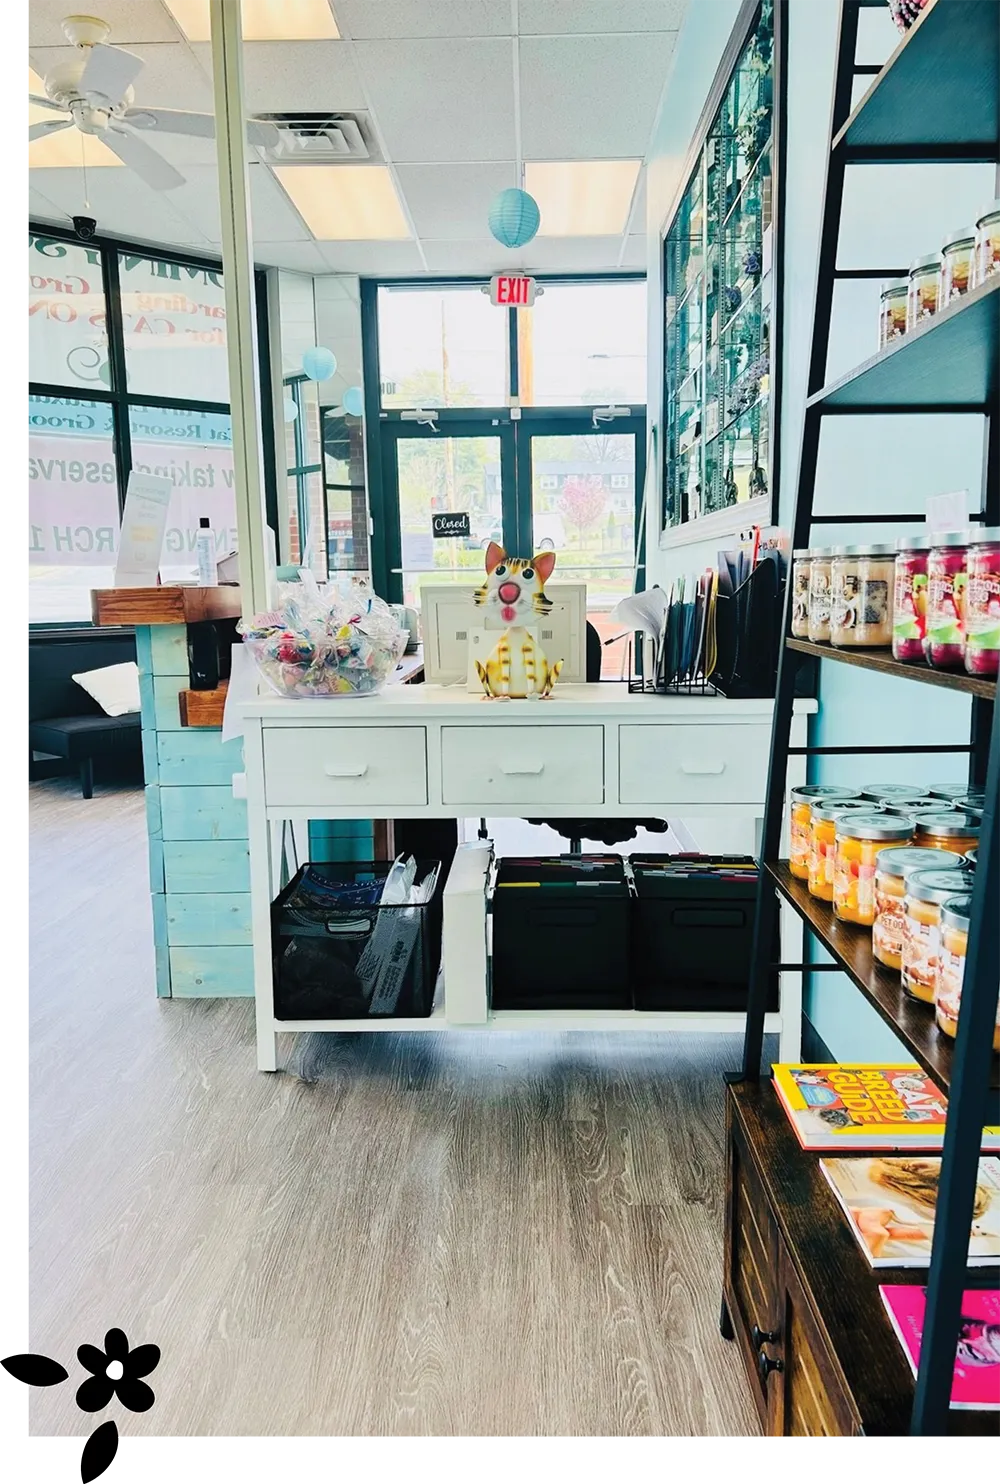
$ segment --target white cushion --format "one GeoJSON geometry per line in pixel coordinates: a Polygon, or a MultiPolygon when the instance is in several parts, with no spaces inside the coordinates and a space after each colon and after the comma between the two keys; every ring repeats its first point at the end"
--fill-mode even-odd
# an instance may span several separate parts
{"type": "Polygon", "coordinates": [[[138,669],[136,662],[125,662],[73,675],[72,679],[90,694],[107,715],[114,717],[141,710],[138,669]]]}

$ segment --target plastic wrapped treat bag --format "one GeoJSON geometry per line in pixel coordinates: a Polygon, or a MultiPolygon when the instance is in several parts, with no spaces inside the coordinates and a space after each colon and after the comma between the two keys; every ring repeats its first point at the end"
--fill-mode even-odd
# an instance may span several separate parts
{"type": "Polygon", "coordinates": [[[321,587],[310,581],[283,586],[275,609],[238,624],[243,641],[253,656],[259,672],[278,695],[295,698],[353,696],[376,693],[385,685],[404,652],[408,636],[387,604],[366,587],[321,587]]]}

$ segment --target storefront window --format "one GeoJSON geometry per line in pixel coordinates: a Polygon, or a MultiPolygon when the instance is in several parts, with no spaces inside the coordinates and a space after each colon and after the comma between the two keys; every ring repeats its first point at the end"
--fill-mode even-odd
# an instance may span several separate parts
{"type": "Polygon", "coordinates": [[[29,375],[31,382],[85,390],[107,390],[110,386],[101,257],[97,249],[29,233],[29,375]]]}
{"type": "Polygon", "coordinates": [[[236,513],[230,415],[226,414],[133,406],[130,411],[133,468],[171,478],[174,488],[169,507],[160,571],[163,582],[186,580],[197,574],[195,543],[201,517],[209,517],[219,559],[237,548],[236,513]]]}
{"type": "Polygon", "coordinates": [[[519,394],[523,406],[561,406],[626,404],[646,404],[646,282],[627,281],[568,284],[545,284],[532,309],[518,310],[519,394]]]}
{"type": "Polygon", "coordinates": [[[119,260],[127,387],[129,393],[228,404],[229,392],[224,291],[221,273],[215,269],[122,253],[119,260]]]}
{"type": "Polygon", "coordinates": [[[503,406],[507,405],[509,320],[505,311],[491,304],[478,285],[433,289],[380,287],[378,293],[379,356],[383,408],[503,406]]]}
{"type": "Polygon", "coordinates": [[[29,623],[90,622],[91,615],[90,589],[112,585],[119,535],[119,509],[113,433],[113,412],[111,403],[31,395],[29,401],[28,511],[29,515],[29,623]]]}

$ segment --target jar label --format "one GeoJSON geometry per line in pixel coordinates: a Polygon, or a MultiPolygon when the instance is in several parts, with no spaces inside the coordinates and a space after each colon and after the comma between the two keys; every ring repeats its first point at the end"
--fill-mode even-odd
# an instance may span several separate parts
{"type": "Polygon", "coordinates": [[[884,955],[899,958],[902,953],[904,929],[903,899],[875,889],[875,918],[873,926],[873,947],[880,950],[884,955]]]}
{"type": "Polygon", "coordinates": [[[832,586],[831,611],[831,627],[840,632],[848,632],[857,627],[859,622],[860,594],[860,582],[856,573],[837,573],[832,586]]]}
{"type": "Polygon", "coordinates": [[[948,1018],[957,1021],[961,996],[964,973],[965,958],[943,949],[940,956],[938,988],[935,998],[936,1004],[948,1018]]]}
{"type": "Polygon", "coordinates": [[[901,951],[903,984],[916,993],[923,991],[922,998],[931,999],[935,989],[938,970],[938,957],[940,945],[940,931],[938,926],[919,923],[907,912],[904,918],[902,947],[901,951]]]}
{"type": "Polygon", "coordinates": [[[830,604],[830,590],[829,579],[826,573],[813,570],[810,579],[808,620],[814,626],[823,627],[829,624],[831,611],[830,604]]]}
{"type": "Polygon", "coordinates": [[[889,612],[889,584],[885,579],[865,578],[861,583],[861,622],[865,627],[881,628],[887,623],[889,612]]]}
{"type": "Polygon", "coordinates": [[[1000,649],[1000,572],[969,575],[965,597],[965,614],[966,632],[969,644],[982,649],[1000,649]]]}
{"type": "Polygon", "coordinates": [[[943,645],[962,645],[964,636],[964,602],[967,580],[965,572],[944,573],[935,571],[929,578],[927,634],[932,643],[943,645]]]}
{"type": "Polygon", "coordinates": [[[807,867],[810,853],[810,834],[809,825],[796,822],[793,814],[790,831],[790,861],[802,867],[807,867]]]}
{"type": "Polygon", "coordinates": [[[911,573],[897,570],[895,577],[893,633],[896,638],[902,640],[923,640],[926,634],[928,581],[926,573],[911,573]]]}
{"type": "Polygon", "coordinates": [[[834,882],[834,900],[842,908],[855,913],[865,922],[873,920],[875,908],[875,865],[857,861],[851,861],[843,851],[836,854],[834,882]]]}
{"type": "Polygon", "coordinates": [[[808,568],[801,566],[795,568],[793,583],[792,622],[793,631],[805,631],[808,623],[810,581],[808,568]]]}

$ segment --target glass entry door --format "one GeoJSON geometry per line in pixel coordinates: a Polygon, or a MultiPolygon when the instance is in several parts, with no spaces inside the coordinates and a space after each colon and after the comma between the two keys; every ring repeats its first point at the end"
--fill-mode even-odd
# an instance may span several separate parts
{"type": "Polygon", "coordinates": [[[485,550],[491,539],[514,548],[517,544],[517,511],[515,494],[513,430],[511,424],[471,418],[461,424],[450,422],[439,430],[412,424],[393,424],[386,427],[386,519],[391,528],[395,553],[391,575],[395,599],[419,608],[421,585],[455,580],[469,582],[483,575],[485,550]],[[468,516],[469,535],[435,537],[432,516],[445,513],[468,516]]]}

